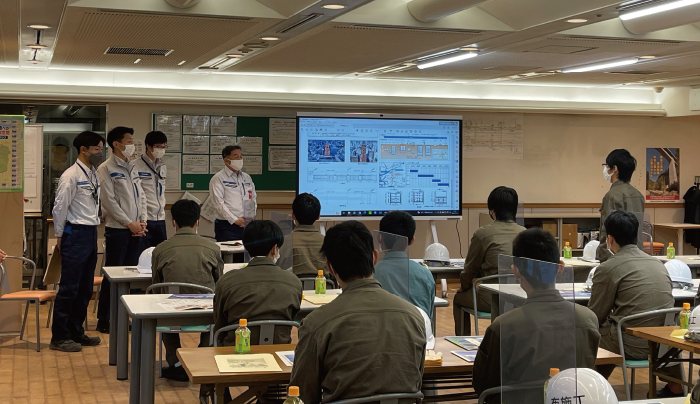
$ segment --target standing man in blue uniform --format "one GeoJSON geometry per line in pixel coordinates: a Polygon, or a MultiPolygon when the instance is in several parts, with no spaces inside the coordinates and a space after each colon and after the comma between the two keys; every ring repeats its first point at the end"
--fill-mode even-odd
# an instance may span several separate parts
{"type": "Polygon", "coordinates": [[[165,199],[166,167],[162,159],[165,153],[167,146],[167,137],[163,132],[157,131],[152,131],[147,134],[145,139],[146,153],[142,155],[134,161],[147,202],[147,232],[143,248],[155,247],[167,239],[166,225],[165,220],[165,199]]]}
{"type": "Polygon", "coordinates": [[[217,218],[215,222],[215,237],[217,242],[236,240],[241,240],[245,225],[254,219],[257,208],[255,185],[249,175],[241,171],[243,164],[243,156],[241,146],[226,146],[221,153],[226,167],[213,176],[209,184],[210,197],[213,197],[217,212],[217,218]]]}
{"type": "Polygon", "coordinates": [[[100,182],[95,168],[102,162],[104,139],[94,132],[87,131],[81,133],[74,139],[73,144],[79,154],[76,162],[61,175],[58,186],[53,211],[54,229],[57,240],[56,249],[61,253],[61,280],[54,307],[50,349],[66,352],[80,352],[83,346],[95,346],[101,343],[100,337],[88,337],[82,325],[87,314],[87,308],[93,292],[94,274],[97,261],[97,228],[99,224],[100,182]]]}
{"type": "MultiPolygon", "coordinates": [[[[142,241],[147,232],[146,227],[147,214],[146,201],[139,176],[138,171],[130,160],[135,150],[133,135],[133,129],[119,126],[108,132],[107,141],[114,154],[97,169],[101,185],[100,192],[102,207],[102,212],[105,218],[105,238],[106,242],[105,261],[105,266],[136,266],[140,255],[144,248],[142,241]]],[[[97,330],[103,333],[109,333],[110,311],[110,281],[103,279],[97,316],[98,320],[97,330]]]]}

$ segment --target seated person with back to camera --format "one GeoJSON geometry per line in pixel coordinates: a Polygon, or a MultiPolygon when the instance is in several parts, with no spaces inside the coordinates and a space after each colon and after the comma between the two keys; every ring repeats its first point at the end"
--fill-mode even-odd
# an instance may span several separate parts
{"type": "MultiPolygon", "coordinates": [[[[171,212],[173,224],[176,229],[176,234],[171,238],[161,243],[153,250],[151,262],[153,283],[173,282],[194,284],[214,289],[216,281],[222,276],[224,265],[219,247],[213,240],[199,236],[196,231],[199,226],[200,207],[196,202],[189,200],[179,200],[171,207],[171,212]]],[[[181,347],[179,333],[163,333],[162,337],[166,352],[166,360],[169,366],[163,369],[163,376],[170,379],[181,381],[187,381],[188,377],[178,360],[176,354],[177,349],[181,347]]],[[[200,346],[208,346],[210,337],[208,332],[200,334],[200,346]]],[[[180,293],[203,293],[200,291],[182,287],[180,293]]]]}
{"type": "Polygon", "coordinates": [[[325,257],[328,269],[337,279],[343,291],[335,300],[314,310],[301,323],[290,384],[300,388],[301,398],[306,404],[315,404],[388,393],[411,393],[420,391],[426,350],[425,321],[417,308],[410,303],[382,289],[378,281],[373,278],[374,266],[378,258],[378,252],[374,247],[372,235],[364,225],[357,221],[346,221],[338,224],[328,230],[321,250],[325,257]]]}
{"type": "Polygon", "coordinates": [[[293,261],[293,273],[299,277],[316,277],[319,270],[323,270],[327,279],[329,274],[325,266],[325,260],[319,251],[323,243],[324,237],[316,228],[313,224],[320,218],[321,206],[320,202],[314,195],[307,193],[302,193],[295,197],[292,206],[292,216],[295,223],[295,227],[292,235],[293,261]]]}
{"type": "Polygon", "coordinates": [[[410,302],[423,310],[428,316],[433,317],[435,292],[435,281],[429,269],[408,258],[407,247],[413,244],[415,240],[414,236],[416,227],[415,220],[409,213],[402,211],[391,211],[380,220],[380,232],[388,233],[401,237],[388,240],[382,239],[385,249],[390,250],[395,249],[395,251],[388,251],[383,260],[376,264],[374,278],[381,283],[382,288],[410,302]],[[391,245],[386,245],[386,241],[400,243],[403,238],[407,241],[406,245],[397,246],[391,245]]]}
{"type": "MultiPolygon", "coordinates": [[[[470,316],[464,315],[465,322],[462,324],[462,307],[474,309],[473,293],[474,293],[472,281],[475,279],[498,274],[498,255],[511,255],[513,241],[516,236],[526,229],[515,222],[518,205],[518,196],[516,191],[511,188],[501,186],[494,189],[490,194],[487,202],[490,216],[495,222],[481,227],[473,234],[463,271],[460,275],[461,287],[454,297],[453,306],[453,313],[455,324],[455,335],[462,335],[462,326],[466,335],[471,335],[471,327],[470,316]]],[[[483,312],[491,312],[490,293],[478,292],[477,297],[477,310],[483,312]]],[[[486,283],[499,283],[496,279],[486,283]]]]}

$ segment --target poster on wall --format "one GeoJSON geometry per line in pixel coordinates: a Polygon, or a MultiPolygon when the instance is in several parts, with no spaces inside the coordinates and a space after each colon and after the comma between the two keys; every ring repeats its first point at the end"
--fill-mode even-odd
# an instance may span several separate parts
{"type": "Polygon", "coordinates": [[[162,160],[166,167],[166,182],[165,186],[167,191],[181,190],[181,153],[165,153],[162,160]]]}
{"type": "Polygon", "coordinates": [[[163,132],[168,137],[168,150],[171,152],[179,152],[182,150],[181,137],[182,115],[156,115],[155,121],[156,121],[154,130],[163,132]]]}
{"type": "Polygon", "coordinates": [[[646,148],[646,200],[652,202],[680,201],[680,148],[646,148]]]}
{"type": "Polygon", "coordinates": [[[23,191],[23,158],[24,154],[23,149],[24,116],[11,116],[0,116],[0,192],[7,191],[23,191]]]}

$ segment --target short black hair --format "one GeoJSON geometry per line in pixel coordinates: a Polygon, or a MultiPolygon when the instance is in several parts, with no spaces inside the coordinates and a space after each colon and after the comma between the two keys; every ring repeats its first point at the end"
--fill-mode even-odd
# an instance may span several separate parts
{"type": "Polygon", "coordinates": [[[183,199],[175,202],[171,208],[171,214],[173,219],[179,228],[188,227],[193,227],[200,218],[201,209],[198,203],[192,200],[183,199]]]}
{"type": "Polygon", "coordinates": [[[606,164],[610,169],[617,167],[619,175],[619,179],[626,183],[629,183],[636,168],[637,162],[635,158],[625,149],[614,149],[606,158],[606,164]]]}
{"type": "Polygon", "coordinates": [[[365,225],[358,221],[351,220],[339,223],[328,230],[326,234],[320,251],[329,262],[335,272],[341,280],[348,281],[354,278],[366,278],[370,276],[374,273],[374,245],[372,235],[365,225]]]}
{"type": "MultiPolygon", "coordinates": [[[[75,137],[73,141],[73,145],[79,153],[82,146],[88,148],[92,146],[98,146],[101,141],[104,144],[105,141],[103,137],[96,133],[91,131],[84,131],[79,134],[75,137]]],[[[58,146],[66,146],[62,144],[57,145],[58,146]]]]}
{"type": "Polygon", "coordinates": [[[518,194],[514,189],[503,186],[499,186],[490,193],[487,203],[488,209],[494,211],[496,216],[496,220],[514,221],[516,216],[518,205],[518,194]]]}
{"type": "MultiPolygon", "coordinates": [[[[407,238],[407,243],[410,243],[414,236],[416,228],[416,224],[412,215],[404,211],[395,210],[388,213],[381,219],[379,226],[379,231],[405,237],[407,238]]],[[[385,237],[383,240],[387,248],[393,248],[393,243],[397,240],[391,237],[388,241],[385,237]]]]}
{"type": "Polygon", "coordinates": [[[107,138],[107,142],[113,151],[114,149],[113,142],[120,142],[124,138],[126,134],[133,134],[134,132],[133,128],[126,127],[122,126],[118,126],[109,131],[107,138]]]}
{"type": "Polygon", "coordinates": [[[533,228],[522,232],[517,235],[513,242],[513,248],[514,264],[518,269],[522,277],[536,290],[553,289],[560,258],[558,243],[552,234],[539,228],[533,228]],[[528,265],[532,265],[532,272],[527,272],[528,265]]]}
{"type": "Polygon", "coordinates": [[[295,219],[302,225],[312,225],[319,217],[321,210],[321,205],[319,200],[313,195],[309,193],[301,193],[295,197],[292,205],[292,209],[295,219]]]}
{"type": "Polygon", "coordinates": [[[146,135],[145,140],[145,145],[153,147],[154,145],[159,144],[167,144],[168,139],[167,138],[167,137],[163,132],[159,131],[151,131],[146,135]]]}
{"type": "Polygon", "coordinates": [[[621,210],[615,211],[607,217],[604,224],[606,233],[614,238],[616,243],[621,247],[632,244],[636,245],[638,240],[638,234],[639,222],[636,216],[632,213],[621,210]]]}
{"type": "Polygon", "coordinates": [[[284,242],[284,236],[280,227],[274,222],[270,220],[254,220],[245,227],[242,237],[242,242],[245,249],[251,257],[264,256],[268,255],[275,245],[280,249],[284,242]]]}
{"type": "Polygon", "coordinates": [[[228,157],[233,151],[238,150],[242,150],[241,146],[237,145],[231,145],[224,147],[224,149],[222,151],[222,157],[224,158],[228,158],[228,157]]]}

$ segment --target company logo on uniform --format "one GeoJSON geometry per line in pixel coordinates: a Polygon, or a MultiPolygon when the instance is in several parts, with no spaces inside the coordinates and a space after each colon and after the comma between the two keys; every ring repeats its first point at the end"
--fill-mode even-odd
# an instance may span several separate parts
{"type": "Polygon", "coordinates": [[[224,181],[223,182],[224,186],[229,187],[237,187],[237,183],[236,182],[224,181]]]}
{"type": "Polygon", "coordinates": [[[127,177],[124,174],[116,172],[112,172],[114,173],[110,173],[110,177],[117,179],[124,179],[127,177]]]}
{"type": "Polygon", "coordinates": [[[81,181],[77,182],[77,185],[87,185],[90,183],[87,181],[81,181]]]}
{"type": "Polygon", "coordinates": [[[151,173],[145,172],[138,172],[139,176],[143,179],[147,179],[145,180],[151,179],[151,173]]]}

